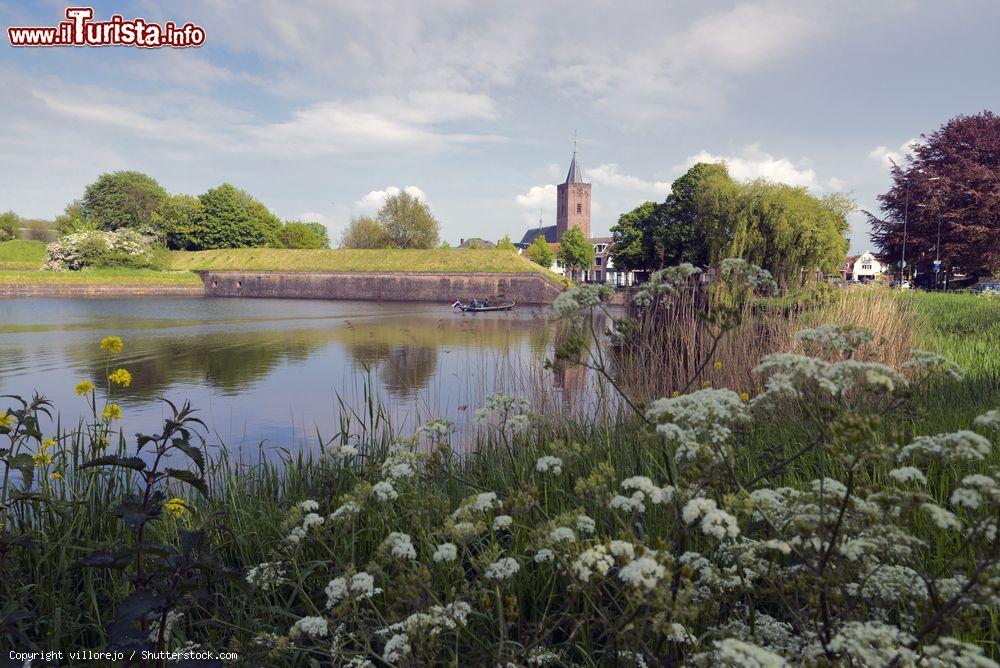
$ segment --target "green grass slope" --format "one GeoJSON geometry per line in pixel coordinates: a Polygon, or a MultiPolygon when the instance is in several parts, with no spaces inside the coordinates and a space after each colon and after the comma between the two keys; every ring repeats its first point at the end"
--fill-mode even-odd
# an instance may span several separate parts
{"type": "Polygon", "coordinates": [[[178,251],[170,253],[168,262],[171,269],[180,270],[259,270],[432,272],[452,273],[473,272],[498,272],[502,273],[531,272],[555,278],[554,274],[521,256],[513,253],[491,250],[451,249],[404,250],[396,249],[339,249],[303,250],[260,248],[244,248],[201,251],[178,251]]]}
{"type": "Polygon", "coordinates": [[[185,285],[202,286],[202,281],[197,274],[186,271],[165,271],[122,269],[89,269],[78,271],[62,271],[0,270],[0,285],[121,285],[128,286],[143,285],[185,285]]]}
{"type": "Polygon", "coordinates": [[[0,269],[39,269],[46,259],[46,246],[45,242],[15,239],[10,241],[0,242],[0,269]]]}

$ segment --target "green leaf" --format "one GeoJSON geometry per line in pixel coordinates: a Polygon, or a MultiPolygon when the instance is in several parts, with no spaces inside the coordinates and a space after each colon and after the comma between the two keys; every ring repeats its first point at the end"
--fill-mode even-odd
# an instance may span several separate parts
{"type": "Polygon", "coordinates": [[[113,552],[105,550],[101,550],[76,560],[72,563],[71,568],[94,568],[121,569],[125,568],[132,560],[132,555],[119,552],[113,552]]]}
{"type": "Polygon", "coordinates": [[[143,471],[146,467],[145,461],[138,457],[123,457],[116,455],[105,455],[86,462],[79,467],[80,469],[99,466],[117,466],[132,469],[138,471],[143,471]]]}
{"type": "Polygon", "coordinates": [[[186,454],[195,464],[198,468],[201,474],[203,475],[205,470],[205,460],[204,455],[200,449],[191,445],[188,441],[181,439],[174,439],[173,445],[186,454]]]}
{"type": "Polygon", "coordinates": [[[133,529],[137,528],[149,520],[159,515],[159,506],[145,507],[139,500],[126,500],[119,504],[116,510],[116,515],[125,523],[128,528],[133,529]]]}
{"type": "Polygon", "coordinates": [[[177,469],[167,468],[166,473],[167,476],[184,482],[194,487],[207,496],[208,494],[208,488],[206,482],[200,477],[190,471],[177,469]]]}
{"type": "Polygon", "coordinates": [[[137,590],[125,598],[116,608],[114,618],[108,628],[109,648],[138,648],[149,645],[147,635],[143,633],[139,627],[139,623],[150,613],[162,611],[166,604],[165,598],[160,594],[144,590],[137,590]]]}

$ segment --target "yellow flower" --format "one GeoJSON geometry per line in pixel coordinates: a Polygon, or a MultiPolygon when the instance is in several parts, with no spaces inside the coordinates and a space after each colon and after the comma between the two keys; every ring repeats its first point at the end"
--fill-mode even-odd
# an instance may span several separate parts
{"type": "Polygon", "coordinates": [[[706,380],[702,382],[702,387],[704,387],[706,388],[711,386],[711,382],[707,380],[706,380]]]}
{"type": "Polygon", "coordinates": [[[749,399],[749,394],[745,392],[743,393],[741,393],[740,396],[743,401],[748,401],[749,399]]]}
{"type": "Polygon", "coordinates": [[[0,415],[0,427],[7,427],[11,426],[14,422],[14,417],[9,414],[0,415]]]}
{"type": "Polygon", "coordinates": [[[674,390],[672,393],[672,397],[676,398],[676,397],[680,396],[680,392],[678,390],[674,390]]]}
{"type": "Polygon", "coordinates": [[[164,504],[164,509],[175,517],[181,517],[187,509],[186,503],[182,498],[172,498],[164,504]]]}
{"type": "Polygon", "coordinates": [[[81,396],[86,395],[94,391],[94,385],[89,381],[82,381],[76,385],[75,392],[81,396]]]}
{"type": "Polygon", "coordinates": [[[716,361],[713,366],[717,370],[719,370],[723,368],[723,363],[720,361],[716,361]]]}
{"type": "Polygon", "coordinates": [[[63,475],[59,472],[55,471],[50,474],[50,478],[53,480],[59,481],[63,479],[63,475]]]}
{"type": "Polygon", "coordinates": [[[108,404],[104,409],[102,413],[103,420],[109,421],[120,420],[122,416],[122,412],[118,404],[108,404]]]}
{"type": "Polygon", "coordinates": [[[108,377],[109,381],[120,385],[126,387],[130,386],[132,379],[131,373],[121,367],[113,372],[108,377]]]}
{"type": "Polygon", "coordinates": [[[111,354],[119,354],[123,349],[123,342],[121,338],[116,336],[103,338],[100,344],[100,349],[106,351],[111,354]]]}
{"type": "Polygon", "coordinates": [[[33,456],[33,460],[36,468],[40,468],[45,465],[52,463],[52,457],[47,452],[42,451],[37,453],[33,456]]]}
{"type": "Polygon", "coordinates": [[[42,451],[46,451],[51,448],[55,446],[56,442],[51,438],[47,438],[43,440],[43,441],[40,447],[42,451]]]}

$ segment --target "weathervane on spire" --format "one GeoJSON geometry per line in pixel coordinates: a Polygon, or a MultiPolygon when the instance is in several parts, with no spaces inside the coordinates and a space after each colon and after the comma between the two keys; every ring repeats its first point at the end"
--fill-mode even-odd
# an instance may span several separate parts
{"type": "Polygon", "coordinates": [[[574,129],[573,134],[574,154],[576,153],[577,149],[577,133],[576,129],[574,129]]]}

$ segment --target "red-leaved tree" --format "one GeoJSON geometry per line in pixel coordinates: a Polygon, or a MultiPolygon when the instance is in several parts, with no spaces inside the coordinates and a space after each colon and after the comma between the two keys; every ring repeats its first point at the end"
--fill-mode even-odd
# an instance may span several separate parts
{"type": "Polygon", "coordinates": [[[894,165],[892,172],[893,184],[889,191],[879,196],[882,216],[866,212],[873,227],[872,237],[881,259],[894,267],[902,257],[904,206],[908,212],[906,230],[906,259],[908,270],[915,269],[922,273],[933,270],[933,261],[937,255],[938,231],[940,222],[940,256],[943,266],[977,277],[1000,272],[1000,118],[989,110],[973,116],[956,116],[930,135],[923,135],[903,165],[894,165]]]}

